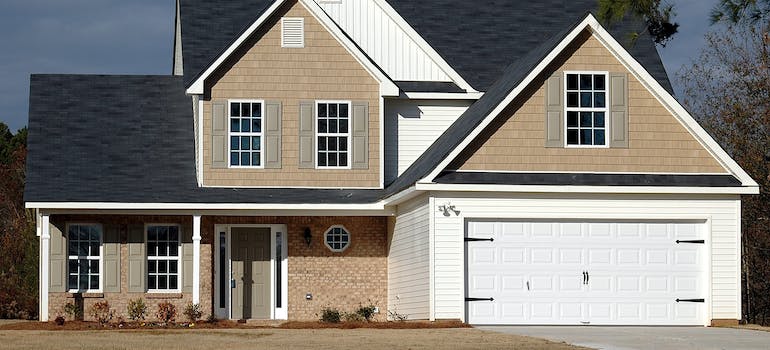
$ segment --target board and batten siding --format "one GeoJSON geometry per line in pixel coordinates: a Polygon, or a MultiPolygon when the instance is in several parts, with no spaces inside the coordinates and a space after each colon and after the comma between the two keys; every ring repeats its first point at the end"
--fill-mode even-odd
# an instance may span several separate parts
{"type": "Polygon", "coordinates": [[[379,84],[363,66],[349,53],[303,5],[293,0],[285,5],[255,33],[227,63],[206,82],[206,88],[211,94],[203,103],[203,186],[228,187],[314,187],[337,188],[381,188],[380,169],[380,103],[379,84]],[[299,169],[298,164],[299,140],[298,130],[300,101],[313,101],[318,100],[368,102],[369,118],[369,164],[368,169],[299,169]],[[212,104],[216,101],[225,102],[230,99],[273,101],[280,101],[282,106],[281,130],[282,158],[280,169],[212,168],[212,104]],[[304,17],[305,33],[305,48],[281,48],[281,17],[304,17]]]}
{"type": "Polygon", "coordinates": [[[435,205],[451,203],[460,214],[447,216],[437,211],[429,211],[434,217],[434,262],[435,286],[434,303],[436,319],[464,319],[465,275],[464,238],[466,221],[476,219],[543,219],[640,220],[674,221],[679,220],[703,220],[707,231],[705,236],[710,248],[710,295],[703,296],[710,301],[710,319],[741,319],[740,272],[740,198],[733,195],[683,195],[677,196],[629,195],[578,195],[560,196],[553,194],[507,196],[503,194],[464,194],[440,192],[435,194],[435,205]]]}
{"type": "Polygon", "coordinates": [[[445,130],[465,112],[470,105],[472,101],[460,100],[439,101],[417,100],[386,100],[385,109],[385,179],[387,184],[404,172],[445,130]]]}
{"type": "Polygon", "coordinates": [[[389,76],[395,80],[418,81],[451,81],[451,79],[441,68],[375,0],[337,1],[316,1],[326,12],[389,76]]]}
{"type": "Polygon", "coordinates": [[[575,39],[541,78],[535,81],[529,96],[523,101],[516,101],[497,118],[502,118],[481,134],[476,141],[477,147],[470,147],[450,165],[449,169],[472,171],[607,172],[690,173],[728,173],[719,163],[659,101],[598,40],[586,32],[575,39]],[[629,144],[627,148],[589,148],[545,147],[545,78],[566,71],[597,71],[613,73],[628,73],[628,134],[629,144]]]}
{"type": "Polygon", "coordinates": [[[396,215],[390,239],[390,246],[388,256],[388,310],[407,316],[409,320],[422,319],[429,319],[430,307],[430,274],[429,260],[430,256],[429,241],[429,196],[422,196],[398,206],[396,215]]]}

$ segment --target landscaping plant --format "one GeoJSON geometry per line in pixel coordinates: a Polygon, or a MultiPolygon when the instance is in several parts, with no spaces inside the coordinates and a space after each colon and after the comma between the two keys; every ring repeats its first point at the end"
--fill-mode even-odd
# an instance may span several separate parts
{"type": "Polygon", "coordinates": [[[75,303],[71,302],[68,303],[64,305],[63,310],[64,314],[68,316],[70,320],[81,320],[83,317],[84,311],[81,306],[75,303]]]}
{"type": "Polygon", "coordinates": [[[187,318],[189,322],[193,323],[200,319],[201,319],[203,313],[202,313],[201,309],[200,304],[198,304],[188,303],[185,308],[183,313],[187,318]]]}
{"type": "Polygon", "coordinates": [[[132,299],[128,301],[127,308],[128,318],[134,321],[145,320],[147,313],[147,306],[142,298],[132,299]]]}
{"type": "Polygon", "coordinates": [[[89,310],[89,315],[98,321],[100,324],[105,325],[111,321],[114,316],[114,310],[111,309],[109,302],[105,301],[97,302],[97,303],[93,304],[89,310]]]}
{"type": "Polygon", "coordinates": [[[323,309],[321,315],[321,319],[320,317],[321,322],[330,323],[338,323],[341,321],[342,315],[340,311],[336,309],[327,307],[323,309]]]}
{"type": "Polygon", "coordinates": [[[166,324],[175,321],[176,317],[176,310],[175,306],[171,303],[167,302],[162,302],[158,304],[158,310],[156,314],[157,319],[166,324]]]}

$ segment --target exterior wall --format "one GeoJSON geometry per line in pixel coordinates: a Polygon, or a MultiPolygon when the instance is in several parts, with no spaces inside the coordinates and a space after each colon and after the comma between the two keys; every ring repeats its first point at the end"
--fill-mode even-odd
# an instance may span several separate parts
{"type": "MultiPolygon", "coordinates": [[[[129,300],[143,298],[148,308],[148,319],[154,319],[158,303],[167,301],[175,305],[177,312],[177,321],[185,320],[183,313],[184,307],[192,301],[192,292],[187,292],[167,294],[147,293],[134,293],[128,292],[128,260],[127,227],[133,224],[158,223],[172,223],[180,224],[182,228],[182,234],[191,236],[192,217],[163,216],[75,215],[54,215],[51,220],[52,229],[58,229],[66,234],[65,229],[66,224],[70,222],[81,222],[96,223],[104,225],[120,225],[120,267],[121,293],[111,293],[83,294],[84,315],[86,320],[92,320],[88,314],[90,307],[97,302],[107,301],[116,312],[116,316],[128,320],[127,305],[129,300]]],[[[211,235],[202,233],[201,248],[201,265],[200,276],[201,286],[200,304],[202,308],[204,318],[211,314],[212,306],[212,288],[210,276],[213,272],[211,241],[211,235]]],[[[71,293],[49,293],[49,316],[52,320],[58,315],[64,315],[63,308],[65,304],[75,302],[75,296],[71,293]]],[[[180,269],[180,286],[184,285],[181,278],[184,274],[180,269]]]]}
{"type": "Polygon", "coordinates": [[[471,101],[458,100],[442,101],[414,100],[387,100],[385,107],[385,179],[386,183],[393,181],[402,173],[461,115],[470,107],[471,101]]]}
{"type": "Polygon", "coordinates": [[[592,71],[629,72],[597,39],[585,33],[574,42],[547,72],[536,81],[534,91],[523,101],[514,102],[502,115],[502,121],[480,136],[477,148],[471,148],[448,168],[461,170],[572,172],[720,173],[728,172],[694,138],[685,128],[632,74],[628,74],[629,148],[544,148],[545,110],[545,78],[556,72],[571,71],[592,71]]]}
{"type": "Polygon", "coordinates": [[[203,107],[203,182],[205,186],[293,187],[372,188],[381,188],[380,169],[380,105],[379,84],[365,69],[303,6],[295,1],[290,1],[251,38],[244,45],[222,69],[206,82],[207,97],[203,107]],[[299,102],[305,100],[338,100],[367,101],[369,106],[369,168],[359,170],[338,170],[298,169],[298,157],[299,141],[298,134],[299,102]],[[230,99],[253,99],[282,101],[282,169],[212,169],[211,135],[212,121],[212,102],[230,99]],[[303,17],[305,21],[305,48],[282,48],[280,17],[303,17]]]}
{"type": "MultiPolygon", "coordinates": [[[[202,236],[211,237],[216,225],[239,224],[283,224],[287,226],[288,249],[288,316],[289,320],[318,320],[324,307],[333,307],[345,312],[351,312],[361,305],[373,304],[381,309],[377,319],[384,320],[388,293],[387,225],[385,217],[219,217],[203,216],[201,226],[202,236]],[[324,233],[331,225],[342,225],[349,231],[351,238],[350,246],[344,252],[338,253],[330,251],[323,242],[324,233]],[[303,234],[306,227],[311,229],[312,241],[309,247],[304,241],[303,234]],[[306,300],[305,293],[312,293],[314,299],[306,300]]],[[[214,275],[206,276],[208,285],[213,284],[214,275]]]]}
{"type": "Polygon", "coordinates": [[[463,241],[466,220],[482,218],[493,219],[628,219],[665,220],[700,219],[709,220],[706,226],[711,228],[706,240],[710,245],[711,277],[709,282],[711,294],[705,297],[711,301],[710,319],[741,319],[740,279],[740,199],[734,195],[708,196],[596,195],[516,194],[477,194],[437,193],[434,200],[439,203],[450,202],[460,211],[459,215],[445,216],[441,213],[433,211],[434,220],[435,262],[435,318],[440,319],[451,319],[464,318],[465,262],[463,241]]]}
{"type": "Polygon", "coordinates": [[[315,0],[327,13],[387,74],[395,80],[418,81],[451,81],[451,79],[407,33],[380,5],[377,1],[369,0],[326,2],[315,0]]]}
{"type": "Polygon", "coordinates": [[[430,318],[430,270],[429,261],[430,257],[429,240],[429,201],[426,195],[409,202],[399,205],[390,239],[390,246],[388,254],[388,310],[407,316],[410,320],[430,318]]]}

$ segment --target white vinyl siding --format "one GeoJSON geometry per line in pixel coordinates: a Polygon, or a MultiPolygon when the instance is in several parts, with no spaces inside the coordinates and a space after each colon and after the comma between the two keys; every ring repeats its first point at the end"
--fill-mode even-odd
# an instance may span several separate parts
{"type": "Polygon", "coordinates": [[[403,315],[407,315],[409,320],[428,319],[430,310],[429,241],[429,223],[428,196],[423,196],[398,206],[388,258],[388,310],[403,315]]]}
{"type": "Polygon", "coordinates": [[[706,295],[710,306],[709,319],[740,319],[740,259],[739,255],[740,209],[739,197],[731,195],[698,196],[692,195],[667,196],[637,195],[569,195],[563,198],[552,195],[525,195],[481,194],[436,193],[436,206],[449,201],[460,212],[459,216],[453,214],[447,217],[434,209],[430,211],[435,220],[435,318],[440,319],[451,319],[464,318],[464,235],[466,220],[482,218],[491,219],[584,219],[625,220],[692,220],[701,219],[706,221],[706,232],[705,237],[710,248],[710,296],[706,295]]]}
{"type": "Polygon", "coordinates": [[[395,100],[386,102],[385,109],[385,176],[386,184],[393,180],[410,166],[457,118],[465,112],[470,104],[470,101],[421,101],[395,100]]]}

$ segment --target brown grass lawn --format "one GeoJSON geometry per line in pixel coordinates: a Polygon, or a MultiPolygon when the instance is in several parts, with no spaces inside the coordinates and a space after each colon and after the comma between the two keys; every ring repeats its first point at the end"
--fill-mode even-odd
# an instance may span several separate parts
{"type": "Polygon", "coordinates": [[[540,339],[487,332],[471,328],[453,329],[276,329],[263,328],[257,329],[136,330],[78,331],[44,331],[0,330],[0,349],[11,349],[18,350],[29,349],[42,350],[93,349],[116,350],[127,349],[202,350],[221,349],[226,350],[253,349],[311,349],[315,350],[348,349],[364,350],[425,349],[517,349],[525,350],[538,349],[582,349],[563,343],[555,343],[540,339]]]}

